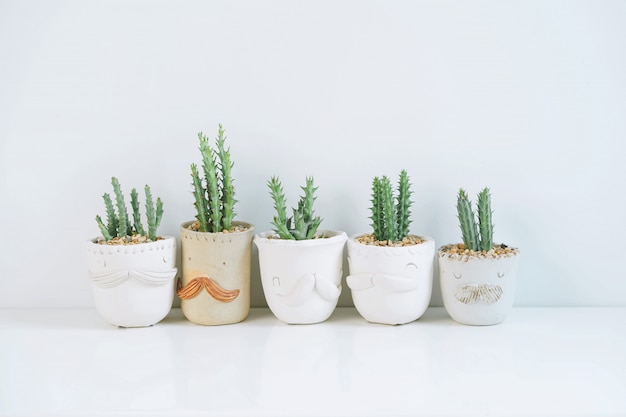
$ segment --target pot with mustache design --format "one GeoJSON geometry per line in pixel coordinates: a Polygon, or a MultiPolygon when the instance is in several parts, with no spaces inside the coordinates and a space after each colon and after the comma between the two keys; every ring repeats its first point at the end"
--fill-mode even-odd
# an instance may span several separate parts
{"type": "Polygon", "coordinates": [[[440,282],[444,307],[453,320],[463,324],[474,325],[491,325],[501,323],[508,316],[513,306],[519,253],[519,249],[512,249],[508,252],[503,254],[475,253],[468,254],[448,253],[445,246],[439,250],[438,258],[440,282]]]}
{"type": "Polygon", "coordinates": [[[347,245],[348,249],[349,274],[347,280],[355,307],[364,319],[370,322],[394,325],[408,323],[420,318],[426,310],[431,299],[433,279],[435,246],[434,240],[430,237],[419,236],[423,243],[407,246],[377,246],[360,243],[356,240],[360,235],[349,237],[347,245]]]}
{"type": "Polygon", "coordinates": [[[94,243],[97,239],[87,242],[87,259],[94,300],[97,311],[108,323],[120,327],[144,327],[154,325],[163,319],[170,312],[174,296],[174,281],[177,271],[175,266],[176,256],[176,237],[166,236],[156,241],[130,245],[110,245],[94,243]]]}
{"type": "Polygon", "coordinates": [[[343,250],[347,236],[344,231],[318,231],[319,238],[305,240],[291,240],[281,239],[272,232],[265,232],[255,236],[254,241],[258,248],[261,279],[265,298],[272,313],[280,320],[289,324],[309,324],[322,322],[328,319],[336,307],[341,290],[343,250]]]}
{"type": "Polygon", "coordinates": [[[238,226],[246,230],[227,232],[199,232],[187,229],[192,222],[181,224],[182,258],[182,276],[178,284],[178,295],[181,300],[181,309],[186,318],[193,323],[203,325],[221,325],[241,322],[248,316],[250,308],[250,281],[252,238],[254,234],[254,225],[242,222],[233,222],[233,226],[238,226]]]}

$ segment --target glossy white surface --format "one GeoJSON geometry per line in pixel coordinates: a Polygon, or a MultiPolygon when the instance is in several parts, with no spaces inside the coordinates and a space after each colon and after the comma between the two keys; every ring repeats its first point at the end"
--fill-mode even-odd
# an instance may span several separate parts
{"type": "Polygon", "coordinates": [[[288,325],[276,319],[268,309],[253,309],[244,323],[210,328],[186,322],[180,310],[174,310],[162,322],[151,328],[121,329],[106,324],[94,310],[0,310],[0,416],[60,415],[65,416],[201,416],[484,416],[609,416],[626,415],[626,308],[516,308],[501,325],[486,327],[464,326],[453,322],[442,308],[430,308],[420,320],[399,327],[366,323],[354,309],[337,309],[327,322],[311,325],[288,325]]]}

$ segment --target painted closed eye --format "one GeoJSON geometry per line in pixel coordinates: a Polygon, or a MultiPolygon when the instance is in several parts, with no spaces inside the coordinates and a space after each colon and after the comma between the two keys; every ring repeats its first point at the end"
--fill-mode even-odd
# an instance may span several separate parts
{"type": "Polygon", "coordinates": [[[462,274],[458,273],[455,273],[453,274],[456,279],[460,279],[462,278],[462,274]]]}
{"type": "Polygon", "coordinates": [[[405,265],[405,270],[407,269],[414,270],[418,269],[418,266],[416,264],[412,263],[407,263],[409,264],[405,265]]]}
{"type": "Polygon", "coordinates": [[[498,271],[497,276],[500,278],[504,277],[505,273],[503,272],[499,272],[498,271]]]}

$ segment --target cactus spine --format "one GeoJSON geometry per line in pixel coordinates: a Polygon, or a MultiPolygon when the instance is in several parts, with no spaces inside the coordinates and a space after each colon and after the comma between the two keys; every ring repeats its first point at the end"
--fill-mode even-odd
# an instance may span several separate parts
{"type": "Polygon", "coordinates": [[[204,184],[200,177],[196,164],[191,164],[193,191],[197,213],[196,218],[202,232],[219,232],[231,229],[234,216],[234,207],[235,203],[233,182],[231,173],[232,163],[229,149],[225,148],[225,142],[224,129],[219,125],[215,150],[210,146],[208,138],[200,132],[198,136],[200,144],[199,148],[202,156],[202,165],[204,177],[204,184]]]}
{"type": "Polygon", "coordinates": [[[138,194],[134,187],[131,192],[131,206],[133,214],[133,223],[131,224],[128,218],[128,214],[120,184],[117,178],[112,177],[111,183],[113,187],[116,202],[114,205],[110,195],[106,192],[103,196],[106,212],[107,222],[106,226],[100,216],[96,215],[96,221],[104,239],[108,241],[116,238],[137,235],[147,236],[148,239],[153,241],[157,239],[156,231],[160,224],[163,212],[163,205],[160,198],[157,198],[156,209],[153,202],[150,188],[147,184],[144,189],[146,197],[146,214],[148,225],[148,233],[146,234],[140,218],[138,194]]]}
{"type": "Polygon", "coordinates": [[[474,251],[488,251],[492,249],[493,245],[493,231],[491,206],[489,189],[485,188],[478,194],[477,211],[477,217],[474,212],[466,192],[461,188],[459,191],[457,199],[457,210],[463,241],[467,249],[474,251]],[[478,217],[478,224],[475,218],[478,217]]]}
{"type": "Polygon", "coordinates": [[[409,236],[410,215],[411,197],[410,184],[407,172],[403,169],[400,174],[397,191],[397,196],[394,196],[389,178],[385,176],[381,177],[375,177],[372,184],[371,216],[374,239],[378,241],[399,241],[409,236]]]}
{"type": "Polygon", "coordinates": [[[292,208],[293,216],[287,218],[286,209],[286,202],[281,182],[278,177],[273,177],[267,182],[273,202],[276,213],[271,224],[275,227],[274,231],[278,234],[281,239],[298,240],[310,239],[314,238],[322,220],[319,216],[314,216],[313,204],[316,198],[315,193],[318,188],[314,186],[314,181],[312,177],[307,177],[305,186],[300,188],[304,191],[304,195],[299,198],[297,208],[292,208]]]}

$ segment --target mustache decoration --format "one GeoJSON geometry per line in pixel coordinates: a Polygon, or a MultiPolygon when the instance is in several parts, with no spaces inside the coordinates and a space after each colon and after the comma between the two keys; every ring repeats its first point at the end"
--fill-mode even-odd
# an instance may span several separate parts
{"type": "Polygon", "coordinates": [[[207,293],[217,301],[226,302],[232,302],[237,298],[240,292],[240,289],[228,290],[223,289],[214,279],[207,277],[196,277],[189,282],[184,288],[179,278],[177,285],[177,294],[181,300],[186,300],[196,297],[204,288],[207,293]]]}
{"type": "Polygon", "coordinates": [[[503,293],[503,290],[501,286],[496,284],[467,284],[459,287],[454,297],[460,302],[464,304],[475,304],[479,303],[486,304],[496,303],[501,297],[503,293]]]}
{"type": "Polygon", "coordinates": [[[123,283],[125,281],[129,279],[134,279],[145,285],[152,286],[160,286],[172,281],[177,271],[176,267],[163,271],[129,270],[124,270],[112,272],[102,271],[95,273],[90,270],[89,273],[94,285],[101,288],[112,288],[123,283]]]}

